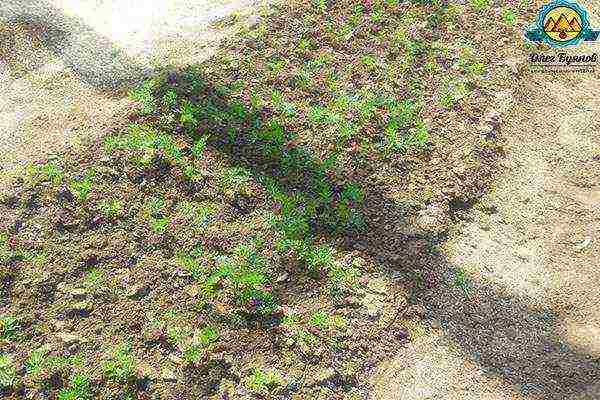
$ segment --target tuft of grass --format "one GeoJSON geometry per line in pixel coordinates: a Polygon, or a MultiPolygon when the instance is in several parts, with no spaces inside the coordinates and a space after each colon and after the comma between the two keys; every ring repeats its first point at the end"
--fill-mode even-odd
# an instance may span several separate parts
{"type": "Polygon", "coordinates": [[[18,382],[17,369],[11,356],[4,354],[0,354],[0,388],[10,388],[15,386],[18,382]]]}
{"type": "Polygon", "coordinates": [[[85,276],[83,282],[86,287],[91,288],[99,288],[104,280],[104,274],[102,270],[96,269],[91,269],[85,276]]]}
{"type": "Polygon", "coordinates": [[[58,400],[87,400],[92,398],[91,385],[91,380],[86,376],[81,374],[77,374],[72,377],[70,382],[69,387],[61,389],[58,395],[58,400]]]}
{"type": "Polygon", "coordinates": [[[43,346],[33,351],[32,352],[25,362],[25,369],[28,374],[36,375],[40,373],[46,364],[46,357],[49,351],[49,347],[43,346]]]}
{"type": "Polygon", "coordinates": [[[191,151],[194,156],[198,158],[201,158],[207,145],[208,140],[210,136],[208,135],[204,135],[195,141],[194,146],[193,146],[191,151]]]}
{"type": "Polygon", "coordinates": [[[468,276],[465,270],[461,268],[457,268],[455,271],[455,277],[454,282],[455,286],[456,286],[461,289],[467,294],[470,292],[471,288],[468,276]]]}
{"type": "Polygon", "coordinates": [[[502,19],[505,23],[511,26],[512,26],[516,25],[518,16],[515,10],[514,9],[505,7],[506,8],[503,8],[501,13],[502,19]]]}
{"type": "Polygon", "coordinates": [[[91,173],[80,179],[76,179],[70,182],[69,187],[70,189],[75,195],[80,202],[85,202],[89,196],[91,192],[93,185],[93,173],[91,173]]]}
{"type": "Polygon", "coordinates": [[[123,207],[122,202],[118,199],[105,199],[100,204],[100,209],[103,214],[109,219],[115,219],[121,215],[123,211],[123,207]]]}
{"type": "Polygon", "coordinates": [[[12,316],[7,315],[0,317],[0,340],[5,341],[13,341],[17,339],[19,334],[20,326],[17,319],[12,316]]]}
{"type": "Polygon", "coordinates": [[[140,113],[144,115],[148,115],[154,113],[157,108],[157,104],[156,99],[154,95],[154,91],[156,83],[153,79],[145,82],[136,88],[135,88],[128,93],[129,98],[135,101],[138,101],[142,105],[140,113]]]}
{"type": "Polygon", "coordinates": [[[330,319],[329,315],[321,311],[317,311],[310,317],[309,322],[311,325],[321,329],[327,329],[330,323],[330,319]]]}
{"type": "Polygon", "coordinates": [[[266,395],[273,392],[284,383],[284,379],[279,371],[271,369],[254,368],[251,374],[246,381],[246,385],[248,389],[257,394],[266,395]]]}
{"type": "Polygon", "coordinates": [[[484,10],[490,7],[490,0],[470,0],[471,5],[476,9],[474,10],[480,11],[484,10]]]}
{"type": "Polygon", "coordinates": [[[159,234],[165,233],[168,229],[171,221],[170,218],[165,216],[165,217],[151,219],[150,224],[150,226],[153,232],[159,234]]]}
{"type": "Polygon", "coordinates": [[[440,102],[442,106],[446,108],[451,109],[461,100],[466,97],[470,93],[465,81],[455,78],[447,81],[447,82],[441,93],[440,102]]]}
{"type": "Polygon", "coordinates": [[[327,0],[312,0],[312,4],[314,8],[315,8],[319,11],[323,12],[327,10],[327,0]]]}
{"type": "Polygon", "coordinates": [[[131,347],[128,345],[121,345],[116,351],[112,358],[103,364],[102,368],[104,376],[108,379],[120,383],[127,383],[132,381],[135,376],[135,361],[131,351],[131,347]]]}

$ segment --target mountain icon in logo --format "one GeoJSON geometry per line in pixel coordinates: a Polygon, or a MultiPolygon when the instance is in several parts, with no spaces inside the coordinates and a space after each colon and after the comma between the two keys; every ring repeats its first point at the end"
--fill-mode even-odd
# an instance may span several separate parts
{"type": "Polygon", "coordinates": [[[576,18],[573,18],[570,23],[570,24],[572,31],[576,32],[580,32],[582,29],[580,24],[576,18]]]}
{"type": "Polygon", "coordinates": [[[565,15],[561,13],[557,21],[555,23],[553,18],[549,16],[549,18],[545,25],[544,29],[546,33],[557,33],[560,39],[563,40],[567,38],[569,33],[579,33],[581,29],[577,16],[572,16],[570,22],[565,15]]]}
{"type": "Polygon", "coordinates": [[[554,47],[562,47],[576,45],[583,41],[597,41],[600,31],[590,29],[590,25],[587,13],[580,5],[573,1],[565,0],[554,0],[540,9],[537,19],[535,28],[524,31],[526,38],[533,42],[544,42],[554,47]]]}

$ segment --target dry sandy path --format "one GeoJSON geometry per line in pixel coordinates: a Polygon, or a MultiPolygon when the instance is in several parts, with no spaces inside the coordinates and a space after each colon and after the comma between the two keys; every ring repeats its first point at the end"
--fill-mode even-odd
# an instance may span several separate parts
{"type": "Polygon", "coordinates": [[[228,33],[226,29],[216,30],[209,23],[237,12],[244,16],[262,4],[262,0],[183,0],[165,1],[143,0],[136,1],[100,0],[7,0],[0,2],[0,112],[0,183],[5,182],[17,166],[96,137],[112,126],[125,113],[128,103],[124,93],[125,89],[157,68],[190,64],[209,57],[220,37],[228,33]]]}
{"type": "MultiPolygon", "coordinates": [[[[443,265],[439,271],[443,278],[443,288],[424,294],[419,300],[425,307],[424,334],[401,350],[375,374],[373,398],[386,400],[465,399],[481,400],[528,399],[600,399],[600,134],[600,69],[594,74],[573,74],[560,78],[537,74],[525,76],[512,92],[501,93],[499,106],[505,113],[502,135],[506,141],[506,169],[482,205],[461,214],[461,221],[452,229],[451,238],[442,248],[443,265]]],[[[599,25],[600,1],[589,1],[584,3],[592,14],[592,24],[599,25]]],[[[576,52],[600,52],[600,44],[596,43],[572,50],[576,52]]]]}

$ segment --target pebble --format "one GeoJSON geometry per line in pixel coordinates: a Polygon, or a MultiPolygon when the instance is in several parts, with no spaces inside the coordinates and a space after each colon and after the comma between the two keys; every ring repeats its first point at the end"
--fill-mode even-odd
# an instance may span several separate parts
{"type": "Polygon", "coordinates": [[[588,236],[583,239],[583,240],[579,242],[574,245],[574,249],[577,251],[582,251],[584,250],[591,245],[592,241],[592,238],[588,236]]]}
{"type": "Polygon", "coordinates": [[[68,345],[81,342],[85,342],[86,340],[79,336],[75,334],[63,332],[58,332],[60,333],[57,333],[58,338],[66,344],[68,345]]]}

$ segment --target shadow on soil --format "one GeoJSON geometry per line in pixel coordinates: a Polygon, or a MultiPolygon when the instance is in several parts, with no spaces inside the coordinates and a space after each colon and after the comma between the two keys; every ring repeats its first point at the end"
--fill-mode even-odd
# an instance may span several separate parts
{"type": "MultiPolygon", "coordinates": [[[[386,197],[386,188],[376,188],[359,181],[355,181],[366,192],[362,207],[365,218],[363,229],[356,233],[332,232],[326,218],[327,210],[322,210],[313,222],[312,231],[323,234],[346,249],[357,249],[367,253],[380,263],[388,273],[399,272],[402,277],[398,282],[409,289],[411,302],[425,306],[425,321],[437,321],[449,338],[457,344],[465,354],[480,365],[490,375],[502,378],[514,389],[531,398],[552,399],[564,399],[567,395],[582,393],[585,386],[600,379],[600,362],[568,345],[551,328],[559,322],[559,316],[549,309],[535,309],[527,304],[527,300],[504,295],[501,288],[470,283],[471,290],[467,293],[447,282],[453,275],[453,268],[438,250],[438,245],[444,241],[444,235],[418,234],[411,235],[395,233],[385,228],[401,225],[411,211],[402,208],[386,197]],[[422,276],[424,284],[415,284],[415,276],[422,276]]],[[[113,47],[106,39],[95,33],[81,22],[64,16],[41,1],[32,1],[25,13],[9,15],[8,21],[25,23],[39,33],[46,46],[58,55],[85,81],[99,88],[117,89],[127,82],[138,80],[146,74],[140,66],[134,64],[113,47]],[[30,7],[45,11],[35,17],[30,7]],[[114,71],[127,71],[126,75],[115,74],[114,71]]],[[[293,166],[293,177],[282,173],[283,155],[290,153],[279,143],[279,156],[267,159],[262,156],[260,147],[252,140],[248,126],[231,142],[218,138],[209,144],[228,155],[231,163],[252,170],[259,177],[274,179],[289,193],[305,193],[309,198],[317,195],[311,191],[314,179],[327,179],[322,168],[322,161],[311,156],[310,152],[297,148],[299,164],[293,166]]],[[[189,101],[209,101],[224,109],[230,109],[233,105],[203,76],[205,83],[202,96],[189,101]]],[[[168,85],[172,88],[179,88],[182,73],[171,73],[168,85]]],[[[213,125],[207,120],[201,120],[211,131],[225,133],[222,125],[213,125]]],[[[257,122],[256,118],[247,118],[245,122],[257,122]]]]}
{"type": "MultiPolygon", "coordinates": [[[[387,274],[400,274],[399,284],[409,289],[411,303],[423,305],[425,309],[424,322],[436,322],[467,356],[480,365],[486,374],[503,378],[509,387],[533,398],[550,399],[561,399],[584,392],[586,386],[600,380],[600,361],[570,346],[555,332],[554,327],[560,323],[560,316],[550,309],[539,309],[529,306],[527,299],[504,294],[502,288],[491,285],[485,286],[470,281],[460,287],[454,284],[455,269],[438,249],[446,235],[425,232],[408,234],[393,232],[394,228],[408,223],[410,213],[416,211],[401,207],[385,195],[386,187],[376,187],[354,179],[353,184],[363,189],[365,196],[361,209],[365,224],[358,232],[334,231],[324,208],[312,222],[313,231],[346,250],[358,250],[377,260],[387,274]]],[[[323,171],[323,161],[315,159],[307,149],[279,147],[278,157],[265,158],[260,154],[265,144],[252,140],[254,127],[261,125],[262,120],[250,115],[247,120],[249,125],[242,129],[234,142],[218,139],[210,144],[220,151],[228,155],[230,164],[253,170],[260,182],[265,176],[276,180],[289,194],[302,193],[308,198],[317,198],[314,182],[327,178],[323,171]],[[302,154],[302,163],[294,167],[291,174],[286,158],[292,150],[302,154]]],[[[203,95],[190,101],[202,100],[218,106],[228,114],[233,107],[226,97],[221,96],[205,76],[198,76],[196,69],[171,74],[167,88],[178,88],[179,94],[184,96],[188,88],[180,82],[190,79],[206,83],[203,95]]],[[[227,135],[223,125],[207,123],[209,132],[220,132],[223,139],[227,135]]],[[[454,201],[444,205],[451,215],[456,204],[468,206],[475,201],[454,201]]],[[[329,182],[335,192],[339,193],[334,183],[329,182]]],[[[159,98],[165,89],[159,89],[159,98]]],[[[332,206],[336,203],[335,194],[332,206]]]]}

